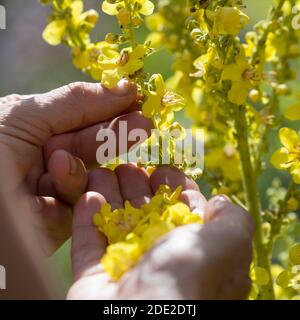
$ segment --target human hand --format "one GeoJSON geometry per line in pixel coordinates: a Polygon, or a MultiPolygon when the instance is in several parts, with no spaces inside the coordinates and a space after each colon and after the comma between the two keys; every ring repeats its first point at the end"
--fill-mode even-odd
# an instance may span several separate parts
{"type": "Polygon", "coordinates": [[[248,213],[243,209],[232,204],[226,196],[218,196],[207,202],[195,183],[178,170],[174,168],[164,167],[159,168],[149,177],[145,171],[133,165],[121,165],[114,172],[104,169],[97,169],[91,173],[87,190],[92,191],[82,196],[75,207],[74,212],[72,240],[72,252],[73,284],[68,293],[68,299],[231,299],[247,299],[251,283],[249,277],[249,268],[252,256],[252,239],[254,231],[254,225],[248,213]],[[114,282],[104,271],[99,261],[105,252],[106,246],[106,240],[92,223],[92,217],[105,202],[109,202],[114,209],[122,206],[125,200],[129,200],[137,208],[150,199],[161,184],[167,184],[173,189],[180,185],[184,186],[181,200],[187,204],[193,212],[203,213],[204,225],[191,225],[178,228],[173,231],[160,240],[142,259],[134,269],[123,276],[119,283],[114,282]]]}
{"type": "MultiPolygon", "coordinates": [[[[151,121],[143,117],[141,113],[137,111],[137,94],[135,85],[122,81],[114,90],[104,89],[100,84],[82,83],[74,83],[47,93],[29,96],[12,95],[0,99],[0,141],[1,167],[2,172],[16,173],[15,179],[8,179],[2,187],[8,195],[14,195],[14,200],[24,212],[30,212],[32,221],[44,251],[49,255],[67,240],[71,234],[72,217],[70,208],[86,190],[88,175],[86,168],[91,168],[96,165],[96,151],[101,143],[96,141],[96,134],[101,129],[110,128],[117,131],[119,121],[127,121],[128,131],[137,128],[144,128],[149,135],[152,126],[151,121]]],[[[133,144],[128,143],[128,149],[133,144]]]]}

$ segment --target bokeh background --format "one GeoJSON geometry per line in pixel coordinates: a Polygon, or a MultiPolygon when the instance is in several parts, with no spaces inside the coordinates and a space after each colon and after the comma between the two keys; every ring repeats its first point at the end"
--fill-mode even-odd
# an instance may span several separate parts
{"type": "MultiPolygon", "coordinates": [[[[70,49],[62,46],[52,47],[43,42],[41,35],[43,30],[47,23],[48,9],[40,5],[37,0],[0,0],[0,5],[5,5],[7,12],[7,31],[0,30],[0,96],[15,93],[22,94],[41,93],[74,81],[90,81],[87,77],[73,67],[70,57],[70,49]]],[[[71,281],[71,271],[69,245],[68,241],[50,260],[57,270],[59,280],[63,287],[65,292],[71,281]]],[[[247,7],[246,11],[251,18],[249,28],[259,20],[266,16],[272,0],[245,0],[247,7]]],[[[171,73],[172,57],[163,51],[152,56],[148,63],[147,67],[153,71],[163,73],[167,78],[171,73]]],[[[114,32],[117,27],[114,19],[102,14],[94,38],[98,40],[102,40],[106,32],[114,32]]],[[[266,199],[265,190],[274,176],[274,170],[269,166],[259,183],[262,199],[266,199]]],[[[84,0],[86,8],[94,8],[99,11],[102,0],[84,0]]],[[[279,146],[276,137],[277,133],[274,131],[270,138],[273,150],[279,146]]],[[[284,185],[287,179],[287,174],[281,173],[281,179],[284,185]]],[[[146,30],[142,30],[140,34],[141,39],[146,36],[146,30]]],[[[288,105],[290,97],[283,101],[283,106],[288,105]]]]}

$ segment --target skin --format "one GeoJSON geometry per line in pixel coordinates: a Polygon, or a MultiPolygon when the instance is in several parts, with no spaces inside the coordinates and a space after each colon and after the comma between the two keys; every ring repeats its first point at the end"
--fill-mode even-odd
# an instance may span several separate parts
{"type": "Polygon", "coordinates": [[[44,252],[49,255],[59,248],[72,234],[72,252],[73,284],[68,293],[68,299],[246,299],[250,286],[250,282],[248,274],[252,250],[251,245],[254,229],[253,222],[244,210],[234,205],[224,196],[219,196],[207,201],[201,193],[196,183],[175,168],[161,167],[150,176],[142,169],[132,164],[119,166],[114,172],[104,169],[96,169],[96,151],[100,144],[94,140],[99,129],[109,127],[116,130],[119,120],[127,121],[129,130],[135,128],[144,128],[149,134],[153,124],[137,110],[137,97],[136,88],[133,84],[123,81],[113,90],[103,89],[100,84],[75,83],[44,94],[29,96],[20,96],[16,95],[0,98],[0,152],[4,159],[10,159],[1,169],[10,172],[13,165],[17,178],[7,182],[5,189],[7,193],[16,194],[15,201],[25,208],[40,245],[44,252]],[[107,245],[105,237],[99,233],[92,223],[92,215],[98,211],[103,203],[108,202],[115,208],[121,207],[126,199],[137,207],[147,202],[161,184],[168,184],[174,189],[179,185],[184,186],[181,198],[193,211],[203,215],[205,225],[190,225],[176,229],[158,242],[154,248],[148,252],[134,269],[123,277],[119,283],[112,282],[102,269],[99,261],[107,245]]]}

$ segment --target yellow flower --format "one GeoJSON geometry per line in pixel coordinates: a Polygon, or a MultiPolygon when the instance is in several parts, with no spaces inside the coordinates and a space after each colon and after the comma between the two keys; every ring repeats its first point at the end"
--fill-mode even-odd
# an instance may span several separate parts
{"type": "Polygon", "coordinates": [[[146,93],[146,100],[143,106],[143,112],[144,116],[149,118],[153,118],[157,115],[160,115],[161,119],[161,123],[167,126],[171,125],[174,119],[174,112],[182,109],[183,105],[183,99],[178,95],[171,91],[167,91],[165,83],[163,78],[161,74],[153,75],[150,81],[154,82],[155,90],[151,90],[146,93]]]}
{"type": "Polygon", "coordinates": [[[65,39],[71,46],[75,46],[74,41],[74,35],[71,35],[71,33],[76,33],[78,37],[77,41],[80,38],[82,42],[87,43],[89,42],[89,37],[87,32],[94,27],[98,19],[98,13],[94,10],[90,10],[83,13],[84,6],[82,0],[77,0],[73,1],[64,1],[61,6],[61,11],[59,15],[55,16],[53,21],[48,24],[43,33],[43,39],[51,45],[55,46],[60,44],[65,39]],[[81,27],[85,24],[85,30],[81,27]]]}
{"type": "Polygon", "coordinates": [[[173,192],[169,186],[161,186],[149,203],[142,206],[141,209],[136,209],[127,201],[124,209],[117,209],[112,212],[110,205],[106,204],[103,205],[100,212],[94,215],[94,224],[98,227],[99,231],[107,237],[109,245],[105,254],[101,260],[101,263],[105,271],[111,276],[113,280],[117,281],[128,271],[136,265],[144,253],[148,250],[163,236],[178,226],[194,223],[202,223],[201,213],[197,214],[191,212],[188,206],[178,200],[182,190],[181,185],[173,192]]]}
{"type": "Polygon", "coordinates": [[[43,33],[43,39],[49,44],[54,46],[59,45],[62,41],[64,37],[66,30],[67,24],[66,20],[55,20],[48,24],[43,33]]]}
{"type": "Polygon", "coordinates": [[[208,169],[214,171],[219,170],[225,178],[231,181],[239,181],[241,178],[241,173],[239,153],[233,145],[229,144],[222,148],[217,148],[212,151],[205,156],[205,162],[208,169]]]}
{"type": "Polygon", "coordinates": [[[100,57],[106,57],[112,59],[119,56],[116,45],[110,44],[105,41],[91,44],[89,44],[83,51],[79,48],[73,48],[73,62],[75,67],[85,72],[90,74],[95,80],[100,81],[102,77],[102,71],[101,67],[98,62],[100,57]]]}
{"type": "Polygon", "coordinates": [[[214,35],[237,35],[243,27],[244,28],[249,21],[249,17],[237,8],[235,7],[219,7],[215,12],[209,11],[211,10],[206,10],[207,15],[209,19],[213,21],[213,31],[214,35]]]}
{"type": "Polygon", "coordinates": [[[279,35],[275,34],[277,33],[270,32],[267,39],[265,48],[266,56],[267,61],[271,61],[275,62],[277,61],[279,57],[285,57],[288,55],[289,51],[289,45],[286,44],[289,43],[288,34],[283,32],[279,35]]]}
{"type": "Polygon", "coordinates": [[[122,275],[132,268],[138,261],[143,252],[139,238],[134,238],[129,241],[123,242],[119,242],[108,246],[107,251],[103,258],[101,259],[101,263],[104,269],[111,275],[112,279],[116,281],[120,279],[122,275]]]}
{"type": "Polygon", "coordinates": [[[135,25],[140,25],[140,15],[144,15],[147,16],[152,14],[154,10],[154,5],[151,1],[147,0],[121,0],[109,1],[105,0],[102,5],[102,11],[109,15],[113,15],[117,16],[119,21],[120,25],[124,26],[132,24],[135,25]]]}
{"type": "Polygon", "coordinates": [[[112,57],[106,56],[100,56],[98,61],[99,65],[103,71],[102,76],[102,83],[106,88],[111,88],[115,87],[120,80],[124,77],[129,77],[133,75],[144,67],[144,57],[146,56],[148,48],[144,45],[138,45],[135,49],[127,48],[123,49],[121,53],[112,57]]]}
{"type": "Polygon", "coordinates": [[[229,101],[235,104],[239,105],[243,105],[246,101],[250,90],[252,86],[251,81],[255,79],[255,71],[251,67],[248,62],[245,56],[244,48],[241,48],[240,54],[236,57],[235,63],[227,65],[224,69],[222,73],[221,80],[231,80],[232,84],[231,88],[228,93],[228,97],[229,101]]]}
{"type": "Polygon", "coordinates": [[[292,176],[295,183],[300,184],[300,138],[296,131],[289,128],[282,128],[279,133],[279,136],[283,147],[276,151],[272,156],[271,161],[274,167],[280,170],[289,170],[292,176]]]}

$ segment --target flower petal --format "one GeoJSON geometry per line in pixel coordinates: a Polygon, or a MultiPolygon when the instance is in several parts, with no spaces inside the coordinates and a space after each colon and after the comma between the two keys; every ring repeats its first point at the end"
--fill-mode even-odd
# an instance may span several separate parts
{"type": "Polygon", "coordinates": [[[60,44],[62,41],[64,34],[65,33],[67,24],[65,20],[55,20],[48,24],[43,33],[43,39],[48,43],[51,45],[55,46],[60,44]]]}
{"type": "Polygon", "coordinates": [[[157,74],[155,78],[155,85],[157,94],[161,97],[163,97],[164,96],[166,92],[166,88],[164,80],[161,74],[157,74]]]}
{"type": "Polygon", "coordinates": [[[230,64],[225,67],[222,73],[221,80],[229,80],[237,82],[239,81],[243,81],[242,76],[244,69],[242,69],[240,65],[236,64],[230,64]]]}
{"type": "Polygon", "coordinates": [[[102,11],[107,14],[110,15],[117,15],[119,11],[117,9],[118,4],[113,4],[106,1],[104,1],[102,5],[102,11]]]}
{"type": "Polygon", "coordinates": [[[84,7],[82,0],[77,0],[73,2],[72,2],[70,6],[71,10],[72,10],[72,14],[76,17],[80,15],[83,11],[84,7]]]}
{"type": "Polygon", "coordinates": [[[101,82],[103,86],[104,86],[107,88],[112,88],[116,87],[118,83],[121,79],[120,75],[119,74],[117,69],[113,69],[115,70],[107,70],[103,71],[102,76],[101,82]]]}
{"type": "Polygon", "coordinates": [[[286,148],[281,148],[274,153],[271,158],[271,162],[274,167],[279,170],[283,170],[287,169],[292,165],[291,161],[293,161],[293,157],[286,148]]]}
{"type": "Polygon", "coordinates": [[[249,90],[248,92],[247,85],[243,82],[237,82],[232,84],[232,88],[231,89],[228,93],[228,100],[237,105],[243,105],[246,101],[248,96],[249,90]]]}
{"type": "Polygon", "coordinates": [[[161,100],[159,96],[154,92],[150,92],[148,96],[147,95],[147,99],[143,105],[142,111],[143,109],[143,115],[148,118],[152,118],[155,114],[159,112],[161,105],[161,100]]]}
{"type": "Polygon", "coordinates": [[[142,6],[142,7],[139,12],[142,14],[147,16],[152,14],[154,11],[155,6],[154,5],[151,1],[147,0],[146,0],[142,6]]]}
{"type": "Polygon", "coordinates": [[[298,144],[300,143],[300,138],[295,130],[290,129],[290,128],[285,127],[280,129],[279,134],[280,140],[284,147],[286,147],[289,151],[293,151],[297,145],[298,144]]]}

